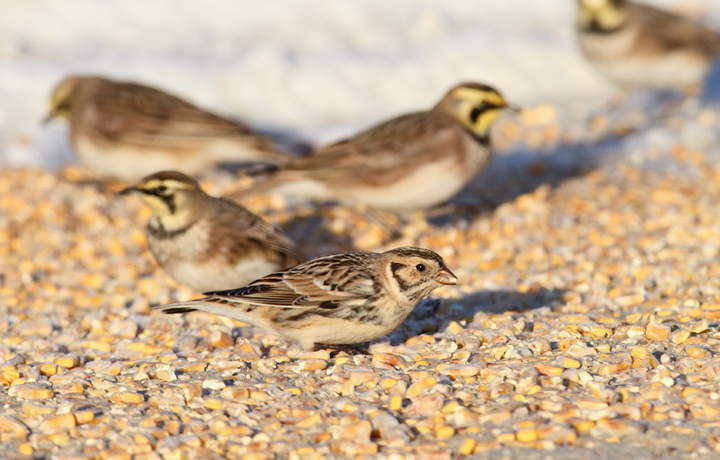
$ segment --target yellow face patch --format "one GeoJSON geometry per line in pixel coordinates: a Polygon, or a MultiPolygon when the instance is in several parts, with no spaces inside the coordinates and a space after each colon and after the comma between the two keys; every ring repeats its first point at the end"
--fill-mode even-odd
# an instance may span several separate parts
{"type": "Polygon", "coordinates": [[[602,29],[612,30],[621,26],[625,19],[625,12],[617,7],[610,0],[581,0],[579,3],[578,22],[581,27],[588,28],[594,22],[602,29]]]}
{"type": "Polygon", "coordinates": [[[502,109],[508,106],[507,102],[498,92],[469,87],[459,87],[454,90],[452,94],[455,101],[454,108],[454,112],[457,119],[477,136],[486,136],[493,123],[499,118],[502,109]]]}
{"type": "MultiPolygon", "coordinates": [[[[170,196],[175,195],[174,191],[187,190],[194,188],[192,185],[174,180],[169,180],[152,179],[139,183],[135,188],[142,192],[143,191],[151,192],[164,186],[168,190],[162,195],[170,196]]],[[[162,197],[155,194],[143,193],[139,193],[140,197],[146,205],[150,207],[154,214],[160,217],[170,216],[174,214],[169,208],[168,204],[162,197]]],[[[176,202],[181,198],[176,196],[176,202]]]]}
{"type": "Polygon", "coordinates": [[[55,89],[51,97],[49,115],[49,117],[58,117],[69,118],[69,99],[79,80],[71,78],[64,81],[58,86],[55,89]]]}
{"type": "Polygon", "coordinates": [[[159,197],[154,195],[149,195],[143,193],[139,195],[142,200],[153,212],[155,214],[161,217],[172,214],[171,213],[166,203],[159,197]]]}
{"type": "Polygon", "coordinates": [[[141,190],[151,190],[163,186],[171,190],[187,190],[195,188],[192,185],[178,181],[169,179],[171,180],[150,179],[150,180],[140,183],[135,187],[141,190]]]}
{"type": "Polygon", "coordinates": [[[461,87],[454,90],[453,94],[457,99],[469,102],[474,105],[479,105],[484,102],[488,104],[494,105],[499,107],[503,107],[507,106],[507,103],[501,95],[496,92],[483,90],[467,87],[461,87]]]}

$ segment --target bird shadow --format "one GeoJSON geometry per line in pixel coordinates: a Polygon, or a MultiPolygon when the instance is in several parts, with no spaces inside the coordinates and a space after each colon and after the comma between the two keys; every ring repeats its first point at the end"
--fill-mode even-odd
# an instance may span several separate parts
{"type": "Polygon", "coordinates": [[[427,318],[436,317],[443,321],[441,322],[461,320],[471,321],[478,312],[498,314],[508,312],[522,312],[546,307],[553,308],[564,304],[563,297],[567,290],[554,288],[549,289],[533,285],[526,293],[511,289],[487,290],[483,289],[466,295],[459,299],[448,302],[433,298],[427,299],[420,303],[408,319],[412,321],[421,321],[427,318]]]}
{"type": "Polygon", "coordinates": [[[351,251],[355,249],[352,237],[346,234],[338,234],[331,231],[327,226],[326,219],[318,212],[305,216],[296,216],[283,225],[283,232],[295,242],[298,247],[303,249],[307,256],[313,257],[347,251],[351,251]]]}
{"type": "Polygon", "coordinates": [[[603,166],[611,155],[615,155],[620,147],[624,136],[609,134],[599,139],[572,143],[560,143],[548,149],[538,149],[523,147],[497,154],[492,159],[487,168],[445,205],[428,211],[428,222],[434,226],[443,226],[454,223],[460,219],[469,220],[485,212],[492,212],[502,204],[513,201],[522,195],[530,193],[542,186],[548,185],[554,189],[569,179],[583,176],[603,166]]]}
{"type": "MultiPolygon", "coordinates": [[[[448,301],[443,299],[429,298],[422,301],[404,323],[397,330],[378,340],[387,341],[394,346],[400,345],[411,337],[424,334],[443,333],[451,322],[478,323],[483,320],[477,314],[500,314],[508,312],[522,312],[544,308],[553,309],[564,304],[563,298],[566,290],[553,288],[549,289],[533,285],[526,293],[510,289],[488,290],[481,290],[465,295],[461,299],[448,301]]],[[[508,317],[508,322],[512,323],[512,319],[508,317]]]]}

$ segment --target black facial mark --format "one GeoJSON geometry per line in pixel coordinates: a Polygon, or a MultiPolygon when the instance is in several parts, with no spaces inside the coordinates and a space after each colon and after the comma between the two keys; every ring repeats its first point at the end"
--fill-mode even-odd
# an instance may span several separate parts
{"type": "Polygon", "coordinates": [[[406,266],[400,263],[392,262],[391,265],[391,271],[395,280],[397,281],[398,285],[401,290],[406,290],[410,287],[407,282],[403,279],[396,273],[402,268],[406,266]]]}
{"type": "Polygon", "coordinates": [[[148,225],[147,229],[149,234],[155,238],[163,240],[173,238],[177,236],[186,232],[195,225],[195,222],[187,226],[176,230],[170,231],[165,230],[161,223],[159,227],[148,225]]]}
{"type": "Polygon", "coordinates": [[[602,26],[597,19],[593,18],[590,23],[584,27],[584,31],[602,35],[611,34],[616,32],[624,28],[626,24],[622,23],[615,27],[610,27],[612,28],[602,26]]]}
{"type": "Polygon", "coordinates": [[[470,115],[470,120],[474,125],[477,121],[482,111],[479,107],[474,107],[471,112],[470,115]]]}
{"type": "Polygon", "coordinates": [[[162,185],[152,189],[140,189],[142,193],[159,197],[167,206],[172,215],[176,210],[176,206],[174,202],[174,194],[164,194],[168,190],[166,186],[162,185]]]}

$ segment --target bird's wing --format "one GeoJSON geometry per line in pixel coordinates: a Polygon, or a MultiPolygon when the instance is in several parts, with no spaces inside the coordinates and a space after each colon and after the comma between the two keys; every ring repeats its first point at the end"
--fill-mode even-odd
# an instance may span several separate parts
{"type": "Polygon", "coordinates": [[[435,154],[438,146],[436,140],[443,138],[442,133],[463,131],[457,122],[445,114],[433,110],[404,115],[378,125],[353,137],[322,148],[308,156],[296,160],[287,167],[288,172],[298,171],[308,173],[314,176],[335,176],[339,173],[348,173],[352,177],[357,177],[360,171],[374,174],[410,166],[415,163],[427,152],[435,154]]]}
{"type": "Polygon", "coordinates": [[[346,253],[317,259],[295,267],[268,275],[253,282],[244,288],[204,293],[210,298],[216,298],[239,303],[270,307],[310,309],[315,308],[327,309],[336,308],[345,302],[370,297],[375,294],[376,282],[370,271],[356,264],[357,253],[346,253]]]}
{"type": "Polygon", "coordinates": [[[98,91],[93,100],[94,110],[88,112],[98,133],[110,139],[122,139],[123,142],[141,145],[185,146],[189,143],[211,139],[225,138],[230,139],[242,138],[272,144],[269,140],[253,134],[249,128],[238,122],[229,120],[206,111],[177,97],[155,89],[131,83],[121,83],[104,91],[98,91]]]}
{"type": "Polygon", "coordinates": [[[647,5],[634,4],[628,6],[638,9],[639,16],[651,30],[659,30],[663,32],[653,35],[663,50],[672,50],[684,48],[695,48],[702,54],[710,58],[720,55],[720,34],[688,19],[647,5]]]}

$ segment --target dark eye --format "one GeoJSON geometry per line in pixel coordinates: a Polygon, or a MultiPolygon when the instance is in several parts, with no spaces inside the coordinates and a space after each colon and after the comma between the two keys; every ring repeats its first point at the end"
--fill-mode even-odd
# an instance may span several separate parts
{"type": "Polygon", "coordinates": [[[157,192],[162,193],[166,192],[167,191],[167,187],[163,185],[160,186],[156,188],[157,192]]]}
{"type": "Polygon", "coordinates": [[[425,270],[426,268],[424,264],[418,264],[414,267],[420,272],[426,271],[425,270]]]}

